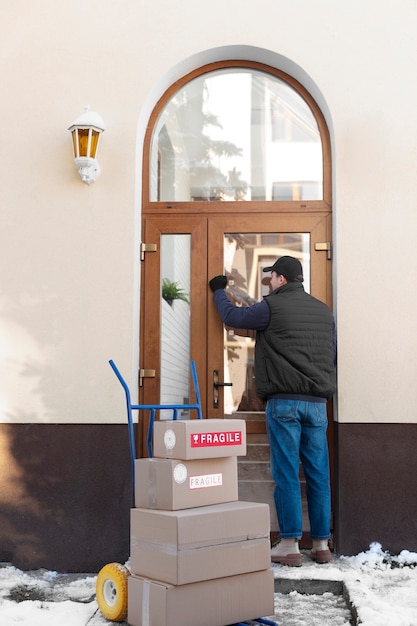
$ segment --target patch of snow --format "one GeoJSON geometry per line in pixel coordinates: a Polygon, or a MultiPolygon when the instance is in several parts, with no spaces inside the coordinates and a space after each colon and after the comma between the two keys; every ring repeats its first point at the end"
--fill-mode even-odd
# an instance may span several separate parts
{"type": "MultiPolygon", "coordinates": [[[[361,626],[417,626],[417,553],[404,550],[397,556],[393,556],[383,550],[380,543],[372,543],[368,551],[349,557],[342,556],[325,565],[317,565],[304,556],[302,568],[293,568],[274,566],[275,578],[321,580],[333,580],[342,582],[356,611],[361,626]]],[[[298,621],[284,622],[285,626],[313,626],[316,622],[311,621],[311,616],[306,620],[300,612],[298,616],[298,621]]],[[[335,623],[331,621],[321,621],[321,626],[335,623]]],[[[301,604],[297,601],[297,605],[301,608],[301,604]]],[[[275,614],[279,617],[279,611],[275,614]]]]}

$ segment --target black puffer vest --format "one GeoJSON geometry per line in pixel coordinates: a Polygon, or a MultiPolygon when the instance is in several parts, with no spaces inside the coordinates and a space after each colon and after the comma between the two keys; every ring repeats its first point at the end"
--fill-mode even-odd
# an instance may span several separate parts
{"type": "Polygon", "coordinates": [[[326,305],[305,292],[302,283],[292,282],[284,285],[265,298],[271,311],[270,323],[266,331],[257,331],[255,366],[257,393],[263,400],[275,394],[309,395],[329,399],[335,391],[335,376],[333,338],[333,316],[326,305]]]}

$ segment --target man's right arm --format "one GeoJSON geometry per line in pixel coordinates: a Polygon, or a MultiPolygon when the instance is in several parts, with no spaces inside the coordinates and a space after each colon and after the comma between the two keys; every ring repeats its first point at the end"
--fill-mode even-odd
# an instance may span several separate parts
{"type": "Polygon", "coordinates": [[[265,300],[248,307],[236,307],[228,298],[224,289],[218,289],[214,291],[214,301],[218,312],[224,324],[232,328],[238,328],[258,330],[264,330],[268,327],[270,319],[270,308],[265,300]]]}

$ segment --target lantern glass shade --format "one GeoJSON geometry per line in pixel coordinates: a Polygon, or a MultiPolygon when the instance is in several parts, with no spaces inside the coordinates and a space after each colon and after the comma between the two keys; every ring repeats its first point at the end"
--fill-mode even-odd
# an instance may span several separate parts
{"type": "Polygon", "coordinates": [[[100,136],[100,132],[97,131],[93,129],[91,130],[90,149],[90,155],[93,159],[94,158],[96,157],[96,153],[100,136]]]}
{"type": "Polygon", "coordinates": [[[74,155],[75,158],[84,157],[91,158],[95,158],[99,142],[100,132],[91,128],[75,128],[72,132],[74,155]]]}

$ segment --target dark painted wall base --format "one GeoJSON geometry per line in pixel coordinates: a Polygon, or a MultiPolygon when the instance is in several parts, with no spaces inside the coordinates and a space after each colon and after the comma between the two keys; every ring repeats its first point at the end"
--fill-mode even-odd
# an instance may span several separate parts
{"type": "Polygon", "coordinates": [[[339,424],[335,423],[336,443],[336,464],[335,541],[337,554],[354,555],[367,550],[372,542],[379,542],[384,550],[397,554],[403,550],[417,551],[417,424],[339,424]]]}
{"type": "MultiPolygon", "coordinates": [[[[10,562],[24,570],[44,568],[61,572],[97,572],[104,564],[115,561],[123,563],[129,558],[130,526],[130,510],[132,503],[131,469],[127,427],[123,425],[75,425],[1,424],[0,429],[1,448],[9,452],[0,459],[0,561],[10,562]]],[[[397,554],[404,549],[417,552],[417,425],[359,424],[336,424],[335,429],[336,444],[335,525],[335,547],[338,554],[353,555],[365,550],[375,541],[381,543],[384,550],[397,554]]]]}
{"type": "Polygon", "coordinates": [[[132,487],[130,457],[127,425],[76,425],[0,424],[0,440],[4,449],[9,450],[11,463],[7,464],[6,459],[0,459],[0,561],[10,562],[22,570],[45,568],[62,572],[96,572],[106,563],[114,561],[123,563],[129,558],[130,510],[132,503],[132,487]]]}

